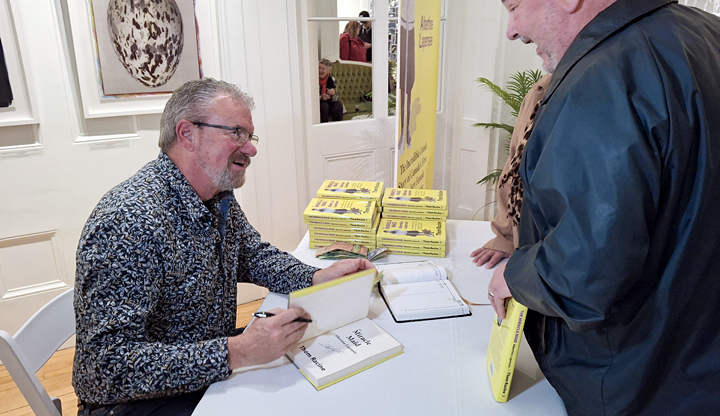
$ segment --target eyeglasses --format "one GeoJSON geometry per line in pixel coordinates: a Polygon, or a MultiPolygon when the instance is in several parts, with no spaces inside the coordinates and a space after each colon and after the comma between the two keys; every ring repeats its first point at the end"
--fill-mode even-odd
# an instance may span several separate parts
{"type": "Polygon", "coordinates": [[[251,134],[245,129],[242,127],[234,127],[219,125],[211,124],[200,122],[192,122],[194,125],[199,126],[209,127],[233,131],[234,133],[233,141],[240,147],[244,146],[248,141],[252,140],[255,145],[259,142],[259,138],[257,135],[251,134]]]}

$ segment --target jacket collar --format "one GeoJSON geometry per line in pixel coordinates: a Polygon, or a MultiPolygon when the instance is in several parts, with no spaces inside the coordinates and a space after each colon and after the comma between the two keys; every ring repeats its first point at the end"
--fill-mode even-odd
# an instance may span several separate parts
{"type": "Polygon", "coordinates": [[[577,63],[581,59],[602,42],[637,19],[671,3],[677,3],[677,0],[618,0],[601,12],[581,30],[559,62],[553,74],[551,83],[542,104],[545,104],[553,94],[558,86],[577,63]]]}

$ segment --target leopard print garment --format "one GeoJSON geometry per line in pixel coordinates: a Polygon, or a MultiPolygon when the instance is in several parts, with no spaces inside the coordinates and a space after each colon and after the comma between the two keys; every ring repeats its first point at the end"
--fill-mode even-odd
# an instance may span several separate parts
{"type": "Polygon", "coordinates": [[[542,100],[541,98],[535,105],[530,116],[524,133],[518,144],[516,151],[511,160],[510,169],[500,177],[500,186],[510,182],[510,190],[508,204],[508,218],[510,218],[516,227],[519,223],[522,204],[523,192],[523,186],[519,171],[520,166],[525,147],[531,133],[535,117],[540,107],[542,100]]]}

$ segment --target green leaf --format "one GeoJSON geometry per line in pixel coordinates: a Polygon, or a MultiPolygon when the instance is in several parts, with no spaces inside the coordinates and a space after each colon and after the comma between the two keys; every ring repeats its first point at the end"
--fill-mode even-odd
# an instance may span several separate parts
{"type": "Polygon", "coordinates": [[[498,128],[507,131],[511,136],[515,127],[505,123],[477,123],[472,125],[474,127],[479,127],[489,129],[498,128]]]}
{"type": "Polygon", "coordinates": [[[493,170],[487,175],[478,181],[476,184],[483,185],[487,183],[488,183],[494,186],[496,185],[502,173],[502,169],[497,169],[493,170]]]}

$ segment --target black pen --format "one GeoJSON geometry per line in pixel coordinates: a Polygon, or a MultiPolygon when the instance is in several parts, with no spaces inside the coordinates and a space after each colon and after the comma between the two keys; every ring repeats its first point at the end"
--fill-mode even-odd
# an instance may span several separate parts
{"type": "MultiPolygon", "coordinates": [[[[270,312],[264,312],[258,311],[260,312],[253,313],[253,316],[257,318],[265,318],[274,316],[276,314],[274,314],[270,312]]],[[[310,323],[313,321],[310,319],[299,317],[300,318],[296,318],[293,322],[303,322],[310,323]]]]}

